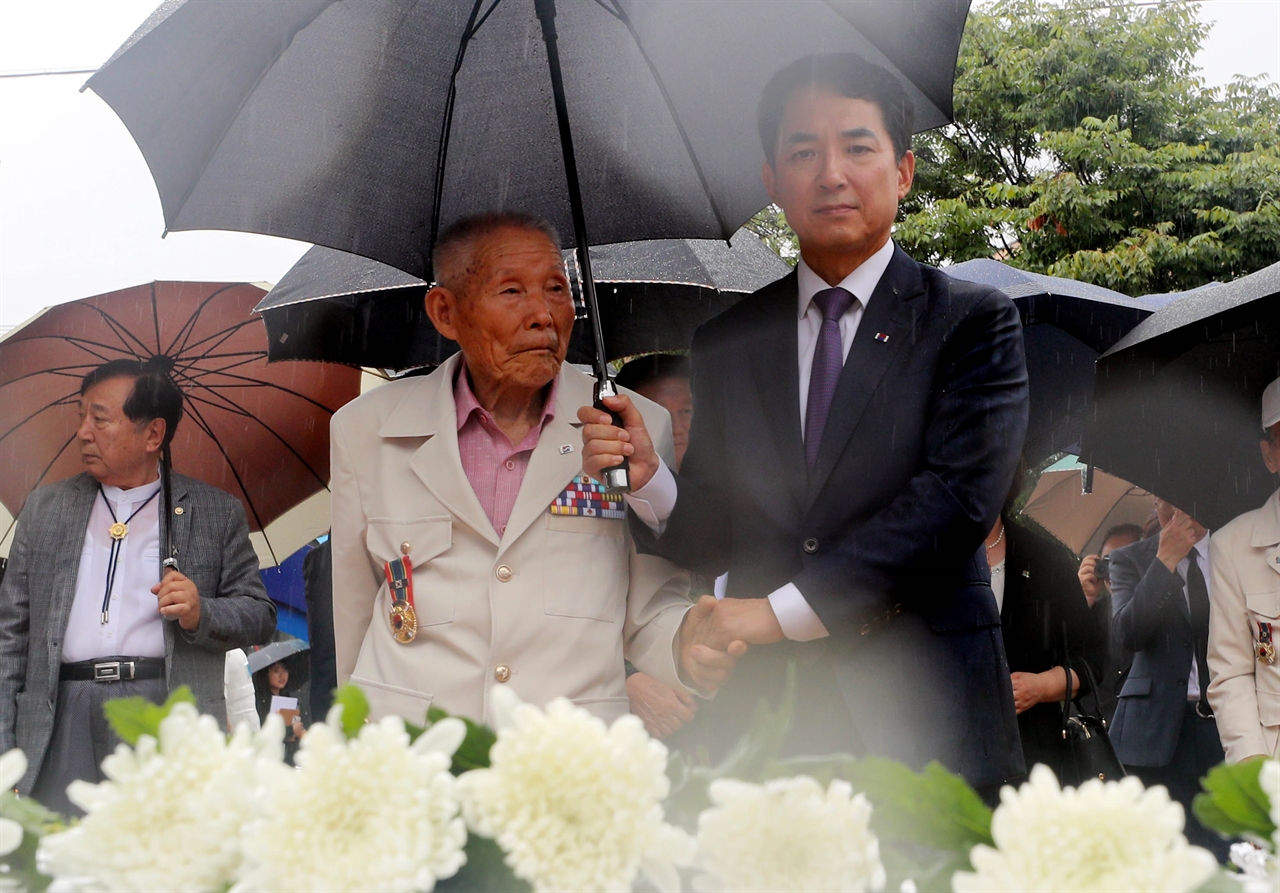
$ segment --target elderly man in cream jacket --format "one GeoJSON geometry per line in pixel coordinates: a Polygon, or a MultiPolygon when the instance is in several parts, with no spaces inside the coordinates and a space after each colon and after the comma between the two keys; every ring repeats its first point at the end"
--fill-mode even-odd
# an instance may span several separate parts
{"type": "MultiPolygon", "coordinates": [[[[371,391],[334,414],[331,430],[333,593],[338,680],[358,683],[369,697],[374,718],[394,713],[420,723],[429,705],[481,721],[492,721],[490,693],[506,685],[523,700],[540,705],[563,695],[608,721],[628,711],[624,659],[671,686],[708,692],[722,682],[743,645],[717,650],[707,643],[715,600],[690,603],[688,574],[662,559],[635,551],[621,501],[581,474],[581,436],[575,410],[591,402],[594,379],[564,362],[575,313],[557,236],[549,224],[528,215],[501,213],[468,218],[453,225],[439,238],[432,256],[438,282],[426,295],[427,310],[436,328],[462,350],[429,376],[393,382],[371,391]]],[[[670,421],[662,408],[636,395],[661,451],[672,460],[670,421]]]]}
{"type": "MultiPolygon", "coordinates": [[[[1257,756],[1280,758],[1280,530],[1280,490],[1275,491],[1260,509],[1242,514],[1213,535],[1211,555],[1213,593],[1208,650],[1211,679],[1209,697],[1228,762],[1237,762],[1257,756]]],[[[1262,457],[1272,475],[1280,473],[1280,378],[1265,388],[1262,401],[1262,457]]]]}

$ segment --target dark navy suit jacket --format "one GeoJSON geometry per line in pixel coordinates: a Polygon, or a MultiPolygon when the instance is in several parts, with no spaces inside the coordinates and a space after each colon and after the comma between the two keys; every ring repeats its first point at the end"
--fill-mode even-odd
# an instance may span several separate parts
{"type": "Polygon", "coordinates": [[[800,423],[797,345],[797,281],[794,273],[760,290],[699,329],[692,348],[694,412],[690,445],[677,480],[678,500],[660,539],[633,521],[639,542],[682,565],[711,576],[729,571],[728,596],[761,597],[793,581],[831,634],[811,643],[783,643],[752,649],[715,701],[732,702],[736,689],[748,702],[795,657],[800,663],[801,705],[823,705],[797,748],[861,750],[920,766],[935,758],[980,786],[1020,777],[1023,764],[998,616],[981,547],[1006,495],[1026,429],[1028,389],[1018,311],[995,289],[952,279],[896,250],[868,305],[846,359],[813,474],[807,471],[800,423]],[[822,734],[838,726],[845,737],[832,741],[822,734]]]}
{"type": "Polygon", "coordinates": [[[1179,739],[1187,701],[1188,684],[1193,654],[1193,635],[1183,578],[1156,559],[1160,539],[1157,535],[1111,552],[1111,580],[1114,634],[1124,647],[1134,653],[1132,667],[1119,695],[1118,704],[1109,734],[1119,757],[1126,766],[1161,767],[1170,764],[1179,739]]]}

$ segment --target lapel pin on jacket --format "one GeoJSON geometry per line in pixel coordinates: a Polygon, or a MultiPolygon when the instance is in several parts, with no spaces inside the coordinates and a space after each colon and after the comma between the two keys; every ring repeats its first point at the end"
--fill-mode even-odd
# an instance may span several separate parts
{"type": "Polygon", "coordinates": [[[879,332],[874,336],[876,341],[884,343],[889,341],[889,336],[887,333],[879,332]]]}
{"type": "Polygon", "coordinates": [[[570,444],[564,444],[559,449],[560,454],[564,455],[569,454],[573,452],[573,446],[570,444]]]}

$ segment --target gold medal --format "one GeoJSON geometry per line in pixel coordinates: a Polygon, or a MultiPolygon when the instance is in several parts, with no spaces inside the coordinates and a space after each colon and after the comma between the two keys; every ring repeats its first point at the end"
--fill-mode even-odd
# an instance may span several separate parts
{"type": "Polygon", "coordinates": [[[402,644],[407,644],[413,640],[417,631],[417,622],[416,613],[412,605],[404,601],[397,601],[392,604],[389,615],[391,631],[396,641],[402,644]]]}
{"type": "Polygon", "coordinates": [[[1274,644],[1270,642],[1259,642],[1256,649],[1258,659],[1263,662],[1269,665],[1274,664],[1276,657],[1276,652],[1274,644]]]}
{"type": "Polygon", "coordinates": [[[110,526],[109,530],[109,534],[112,539],[117,541],[121,540],[127,535],[128,529],[127,524],[117,521],[110,526]]]}

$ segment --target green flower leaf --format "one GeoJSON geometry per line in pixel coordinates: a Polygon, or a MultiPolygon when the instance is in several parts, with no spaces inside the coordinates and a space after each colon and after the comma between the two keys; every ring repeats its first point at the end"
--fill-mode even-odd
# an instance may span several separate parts
{"type": "Polygon", "coordinates": [[[1236,764],[1221,764],[1210,771],[1202,781],[1203,793],[1197,795],[1193,803],[1193,811],[1202,824],[1227,837],[1250,835],[1269,842],[1276,827],[1270,817],[1270,799],[1260,786],[1259,777],[1264,761],[1255,760],[1236,764]]]}
{"type": "Polygon", "coordinates": [[[368,717],[370,710],[368,699],[360,688],[353,684],[349,683],[340,687],[335,693],[334,704],[342,706],[341,721],[342,730],[347,740],[357,737],[368,717]]]}
{"type": "Polygon", "coordinates": [[[995,845],[991,835],[992,811],[962,778],[950,772],[937,762],[930,762],[920,774],[897,762],[875,756],[847,761],[842,774],[874,804],[872,826],[882,841],[910,843],[967,856],[973,846],[979,844],[995,845]]]}
{"type": "Polygon", "coordinates": [[[104,713],[112,728],[120,738],[131,746],[135,746],[142,735],[149,735],[158,739],[160,724],[178,703],[196,704],[196,699],[189,687],[184,685],[170,694],[163,705],[157,705],[142,697],[119,698],[108,701],[104,706],[104,713]]]}
{"type": "MultiPolygon", "coordinates": [[[[451,767],[452,774],[457,775],[473,769],[490,767],[489,753],[496,740],[496,733],[488,727],[465,717],[459,717],[466,726],[466,735],[463,742],[455,753],[451,767]]],[[[448,712],[436,706],[428,708],[427,719],[429,725],[451,716],[448,712]]]]}

